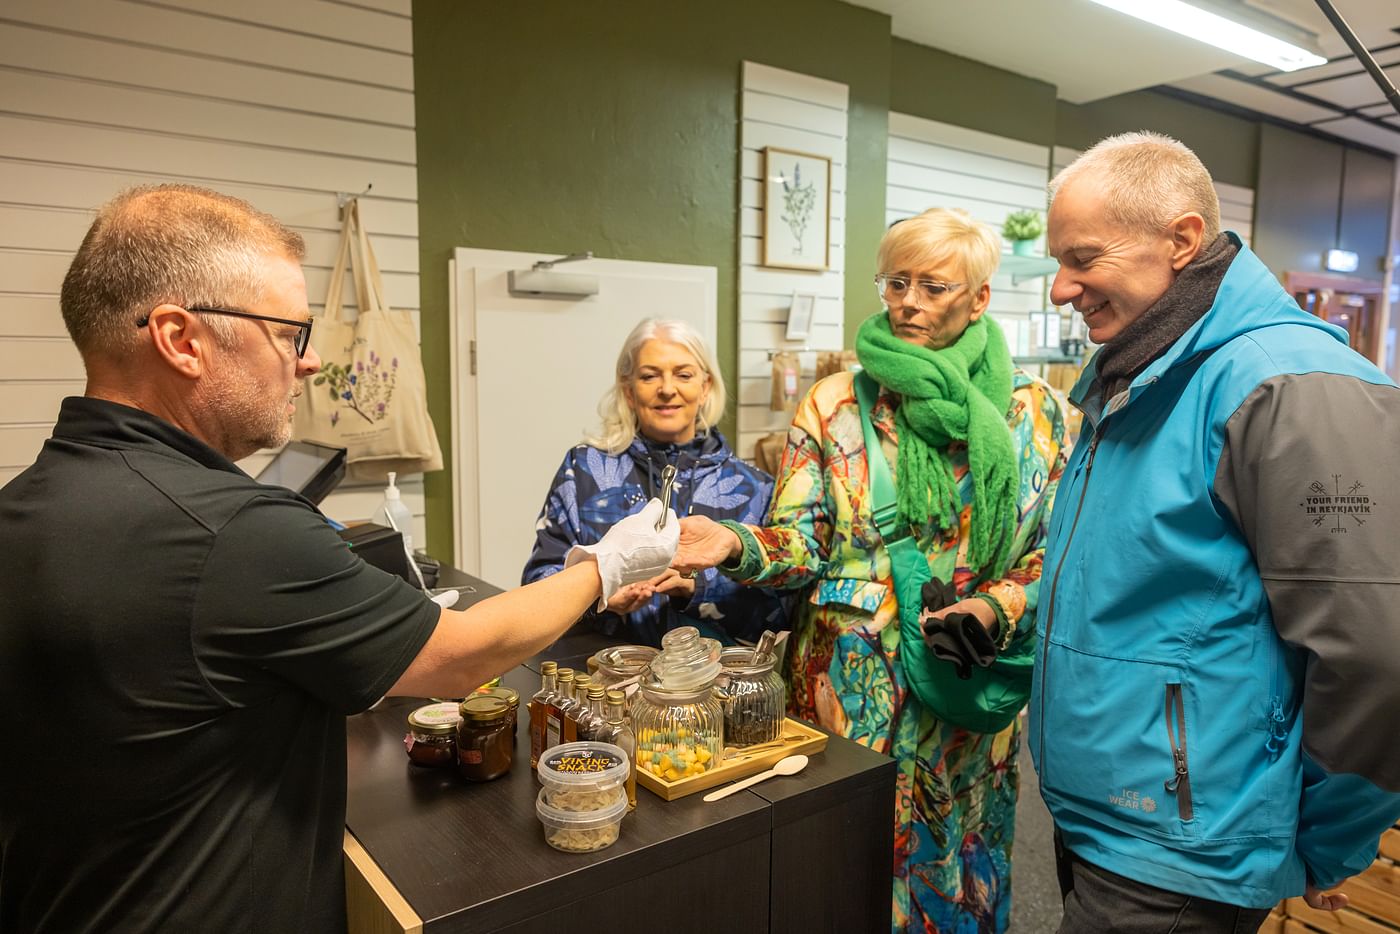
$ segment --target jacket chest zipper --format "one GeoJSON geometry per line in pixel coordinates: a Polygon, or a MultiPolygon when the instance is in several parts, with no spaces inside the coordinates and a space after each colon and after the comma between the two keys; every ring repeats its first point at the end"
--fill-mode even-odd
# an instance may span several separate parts
{"type": "Polygon", "coordinates": [[[1045,650],[1041,660],[1041,675],[1040,698],[1041,722],[1039,758],[1041,766],[1041,778],[1043,782],[1048,765],[1045,755],[1045,700],[1049,669],[1049,640],[1053,630],[1054,610],[1059,578],[1064,566],[1081,514],[1100,437],[1097,431],[1091,440],[1083,478],[1074,516],[1066,540],[1061,559],[1052,581],[1047,608],[1044,642],[1045,650]]]}
{"type": "Polygon", "coordinates": [[[1181,684],[1167,684],[1166,689],[1165,714],[1167,731],[1172,754],[1174,773],[1164,784],[1165,792],[1176,795],[1180,820],[1187,821],[1193,820],[1193,809],[1187,752],[1186,725],[1184,697],[1181,684]]]}

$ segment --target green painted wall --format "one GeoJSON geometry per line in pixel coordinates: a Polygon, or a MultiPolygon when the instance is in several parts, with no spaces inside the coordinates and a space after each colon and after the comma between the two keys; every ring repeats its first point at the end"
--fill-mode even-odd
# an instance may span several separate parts
{"type": "MultiPolygon", "coordinates": [[[[1040,144],[1084,148],[1113,133],[1149,128],[1173,135],[1195,149],[1217,180],[1256,189],[1258,204],[1296,196],[1267,183],[1278,163],[1260,150],[1261,123],[1155,91],[1133,92],[1082,106],[1055,100],[1054,86],[890,36],[888,16],[834,0],[717,0],[701,5],[609,0],[590,3],[540,0],[529,7],[444,0],[413,0],[423,351],[431,409],[451,468],[447,261],[457,246],[561,253],[590,248],[602,257],[711,265],[718,268],[717,354],[728,385],[736,386],[739,123],[741,64],[745,59],[845,83],[850,89],[845,245],[847,337],[872,309],[868,281],[884,218],[888,114],[893,110],[1040,144]]],[[[1288,222],[1314,228],[1343,211],[1358,236],[1376,226],[1363,208],[1379,172],[1365,159],[1366,173],[1352,178],[1349,211],[1330,182],[1330,202],[1288,222]]],[[[449,471],[427,476],[428,547],[435,555],[451,557],[453,512],[449,471]]],[[[720,427],[733,436],[733,410],[720,427]]],[[[1256,241],[1269,242],[1256,219],[1256,241]]],[[[580,361],[581,366],[607,366],[611,361],[580,361]]]]}
{"type": "MultiPolygon", "coordinates": [[[[712,0],[704,4],[664,4],[640,0],[538,0],[524,14],[518,5],[414,0],[413,12],[420,230],[422,343],[430,406],[448,460],[454,455],[448,436],[450,417],[447,262],[455,246],[562,253],[586,248],[608,258],[712,265],[718,268],[718,354],[727,383],[736,387],[739,122],[741,63],[746,59],[844,83],[850,87],[850,135],[847,200],[848,318],[866,309],[867,270],[858,258],[873,255],[883,224],[890,44],[888,16],[833,0],[712,0]]],[[[426,477],[430,552],[445,557],[452,554],[450,472],[446,470],[426,477]]],[[[580,361],[581,366],[609,366],[611,361],[580,361]]],[[[733,413],[721,426],[733,435],[733,413]]]]}
{"type": "Polygon", "coordinates": [[[1251,188],[1255,188],[1259,151],[1259,123],[1153,91],[1137,91],[1082,105],[1058,101],[1055,141],[1058,145],[1083,150],[1109,135],[1140,130],[1154,130],[1179,139],[1197,153],[1216,181],[1251,188]]]}
{"type": "Polygon", "coordinates": [[[1262,126],[1259,174],[1252,247],[1266,265],[1279,276],[1288,271],[1322,272],[1324,252],[1336,245],[1345,148],[1339,144],[1271,125],[1262,126]]]}
{"type": "Polygon", "coordinates": [[[1047,146],[1055,143],[1056,89],[1053,85],[901,39],[894,39],[891,65],[890,110],[1047,146]]]}

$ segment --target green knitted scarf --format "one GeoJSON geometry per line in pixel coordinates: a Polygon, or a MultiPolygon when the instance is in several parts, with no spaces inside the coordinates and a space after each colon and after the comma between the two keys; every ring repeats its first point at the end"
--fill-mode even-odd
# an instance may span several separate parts
{"type": "Polygon", "coordinates": [[[937,352],[907,342],[893,335],[886,311],[868,317],[858,331],[856,349],[861,366],[881,385],[902,397],[895,414],[898,437],[896,484],[898,516],[918,529],[933,519],[944,528],[956,528],[962,503],[946,449],[951,440],[966,441],[973,493],[970,523],[969,560],[975,569],[989,568],[996,577],[1006,572],[1017,512],[1018,465],[1013,439],[1006,420],[1011,401],[1012,362],[1002,330],[985,314],[967,327],[957,342],[937,352]]]}

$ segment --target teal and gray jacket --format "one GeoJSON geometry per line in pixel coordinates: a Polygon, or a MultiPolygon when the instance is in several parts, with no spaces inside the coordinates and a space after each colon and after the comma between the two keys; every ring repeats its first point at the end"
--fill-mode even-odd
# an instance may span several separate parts
{"type": "Polygon", "coordinates": [[[1107,401],[1096,397],[1093,361],[1070,396],[1086,417],[1084,431],[1060,483],[1044,564],[1038,657],[1031,701],[1030,740],[1044,798],[1070,850],[1090,863],[1160,888],[1245,906],[1265,907],[1302,892],[1307,879],[1326,888],[1364,869],[1374,857],[1379,836],[1400,814],[1400,470],[1400,389],[1347,345],[1342,331],[1301,310],[1252,252],[1241,247],[1207,312],[1122,392],[1107,401]]]}

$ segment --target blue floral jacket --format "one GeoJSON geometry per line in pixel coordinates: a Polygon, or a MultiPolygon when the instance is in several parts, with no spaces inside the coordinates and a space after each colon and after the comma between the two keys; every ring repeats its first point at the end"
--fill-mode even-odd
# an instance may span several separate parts
{"type": "MultiPolygon", "coordinates": [[[[570,449],[556,475],[536,525],[537,543],[521,577],[524,584],[558,573],[572,544],[594,544],[617,521],[640,510],[651,497],[660,495],[660,473],[667,464],[674,464],[678,471],[671,504],[679,517],[694,514],[758,524],[764,519],[773,487],[773,479],[735,456],[720,433],[714,430],[683,445],[659,444],[638,436],[626,451],[615,455],[585,444],[570,449]]],[[[662,633],[678,626],[692,625],[725,642],[756,639],[764,629],[786,629],[786,606],[782,597],[766,589],[738,585],[713,569],[696,574],[695,596],[685,605],[661,595],[624,618],[610,612],[585,615],[583,622],[640,644],[659,645],[662,633]]]]}

